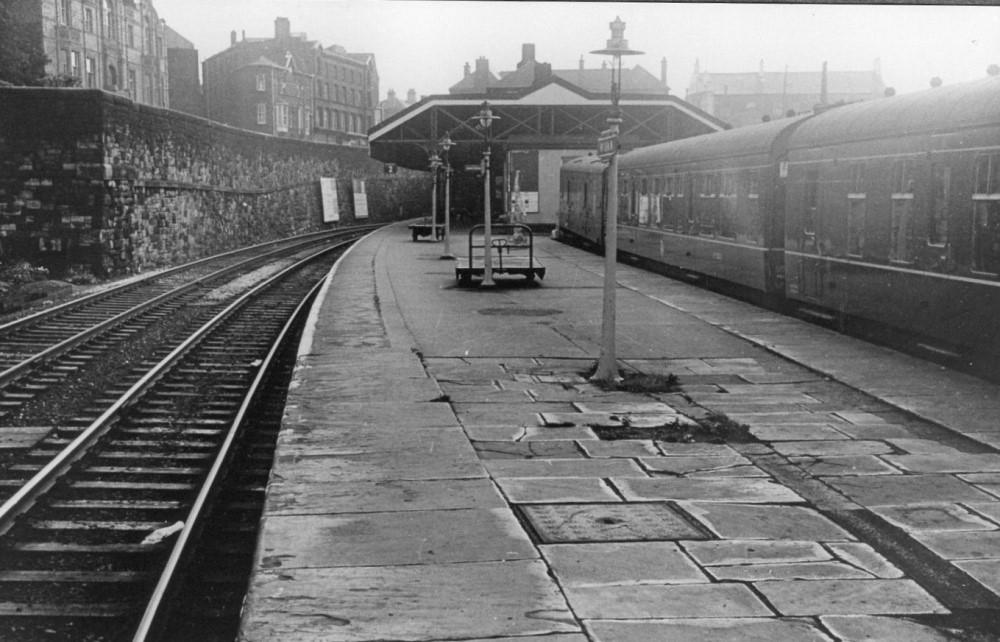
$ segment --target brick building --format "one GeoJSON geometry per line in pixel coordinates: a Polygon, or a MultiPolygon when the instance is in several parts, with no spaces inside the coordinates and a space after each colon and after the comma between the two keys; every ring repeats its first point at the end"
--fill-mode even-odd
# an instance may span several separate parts
{"type": "Polygon", "coordinates": [[[203,98],[199,76],[199,67],[198,52],[192,43],[168,26],[164,26],[164,39],[167,53],[168,75],[168,92],[170,108],[195,115],[204,116],[203,98]]]}
{"type": "Polygon", "coordinates": [[[325,47],[301,34],[292,34],[289,19],[280,17],[275,20],[274,38],[236,38],[236,32],[231,32],[231,47],[203,61],[203,72],[206,116],[210,119],[247,129],[279,136],[303,138],[315,141],[361,146],[367,145],[366,130],[375,123],[378,106],[378,77],[374,54],[350,53],[340,46],[325,47]]]}
{"type": "Polygon", "coordinates": [[[878,60],[870,71],[765,72],[762,60],[758,72],[712,73],[702,71],[697,61],[686,95],[687,101],[736,127],[759,123],[764,119],[780,118],[790,113],[803,113],[811,111],[819,104],[835,104],[839,102],[853,102],[883,97],[885,89],[878,60]]]}
{"type": "Polygon", "coordinates": [[[45,71],[48,75],[76,77],[83,88],[96,88],[126,96],[139,103],[163,107],[170,107],[168,90],[169,74],[164,36],[165,24],[160,20],[152,2],[135,0],[5,0],[11,3],[18,21],[27,30],[37,33],[48,61],[45,71]]]}

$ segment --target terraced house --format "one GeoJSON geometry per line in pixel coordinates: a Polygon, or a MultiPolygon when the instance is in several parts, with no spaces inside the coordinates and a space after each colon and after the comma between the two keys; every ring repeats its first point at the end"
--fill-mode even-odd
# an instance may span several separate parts
{"type": "Polygon", "coordinates": [[[120,94],[140,103],[170,108],[168,61],[164,22],[159,18],[153,3],[148,0],[4,0],[11,2],[17,22],[39,38],[48,60],[45,71],[49,75],[75,78],[83,88],[97,88],[120,94]]]}

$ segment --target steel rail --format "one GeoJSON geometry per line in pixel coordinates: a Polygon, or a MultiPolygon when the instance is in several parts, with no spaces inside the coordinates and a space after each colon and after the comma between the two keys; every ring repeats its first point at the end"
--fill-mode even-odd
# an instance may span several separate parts
{"type": "Polygon", "coordinates": [[[266,242],[210,256],[150,274],[146,277],[73,299],[54,306],[45,308],[36,312],[0,325],[0,334],[7,333],[84,304],[122,293],[150,282],[209,262],[271,247],[296,239],[304,239],[328,234],[334,236],[339,232],[369,229],[371,224],[354,228],[339,228],[335,230],[325,230],[298,235],[278,240],[266,242]]]}
{"type": "MultiPolygon", "coordinates": [[[[288,246],[272,250],[264,254],[257,254],[243,262],[225,267],[166,292],[92,326],[83,331],[41,351],[0,373],[0,390],[33,367],[49,359],[57,357],[104,331],[140,314],[166,301],[179,296],[227,273],[238,270],[246,265],[276,254],[297,249],[315,242],[314,237],[288,246]]],[[[334,239],[337,233],[322,232],[307,236],[317,236],[328,233],[334,239]]],[[[255,247],[259,248],[278,245],[274,243],[255,247]]],[[[217,259],[234,253],[211,257],[217,259]]]]}
{"type": "Polygon", "coordinates": [[[325,248],[283,269],[243,294],[186,339],[146,373],[61,451],[0,506],[0,535],[7,533],[20,515],[32,507],[37,499],[47,492],[72,465],[86,454],[91,447],[112,428],[113,422],[119,414],[153,386],[178,361],[206,337],[214,329],[261,292],[317,256],[335,250],[340,245],[325,248]]]}
{"type": "MultiPolygon", "coordinates": [[[[224,473],[231,460],[233,448],[244,429],[246,416],[256,398],[272,364],[275,360],[287,335],[291,332],[300,316],[307,313],[309,305],[328,277],[316,283],[295,309],[273,343],[271,348],[259,367],[256,375],[239,409],[228,430],[227,435],[218,453],[181,530],[133,638],[133,642],[147,642],[155,638],[156,628],[166,613],[166,599],[171,594],[178,577],[178,572],[196,540],[213,495],[217,492],[224,473]]],[[[331,251],[342,247],[337,245],[331,251]]]]}

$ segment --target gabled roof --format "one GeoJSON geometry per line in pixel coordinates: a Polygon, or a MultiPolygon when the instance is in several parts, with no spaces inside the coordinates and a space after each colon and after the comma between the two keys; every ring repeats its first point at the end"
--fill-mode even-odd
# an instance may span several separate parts
{"type": "MultiPolygon", "coordinates": [[[[553,74],[558,76],[588,92],[597,93],[610,93],[611,69],[582,69],[554,70],[553,74]]],[[[663,94],[668,94],[669,90],[661,81],[637,64],[633,69],[622,68],[621,89],[622,93],[663,94]]]]}

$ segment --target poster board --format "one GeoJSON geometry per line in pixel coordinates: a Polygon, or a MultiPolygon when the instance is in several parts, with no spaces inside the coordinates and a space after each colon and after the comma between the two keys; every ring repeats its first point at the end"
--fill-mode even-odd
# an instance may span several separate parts
{"type": "Polygon", "coordinates": [[[323,222],[326,223],[336,222],[340,220],[338,196],[336,182],[334,178],[321,177],[320,182],[323,222]]]}
{"type": "Polygon", "coordinates": [[[365,181],[361,179],[353,179],[354,215],[356,219],[367,219],[369,215],[365,181]]]}

